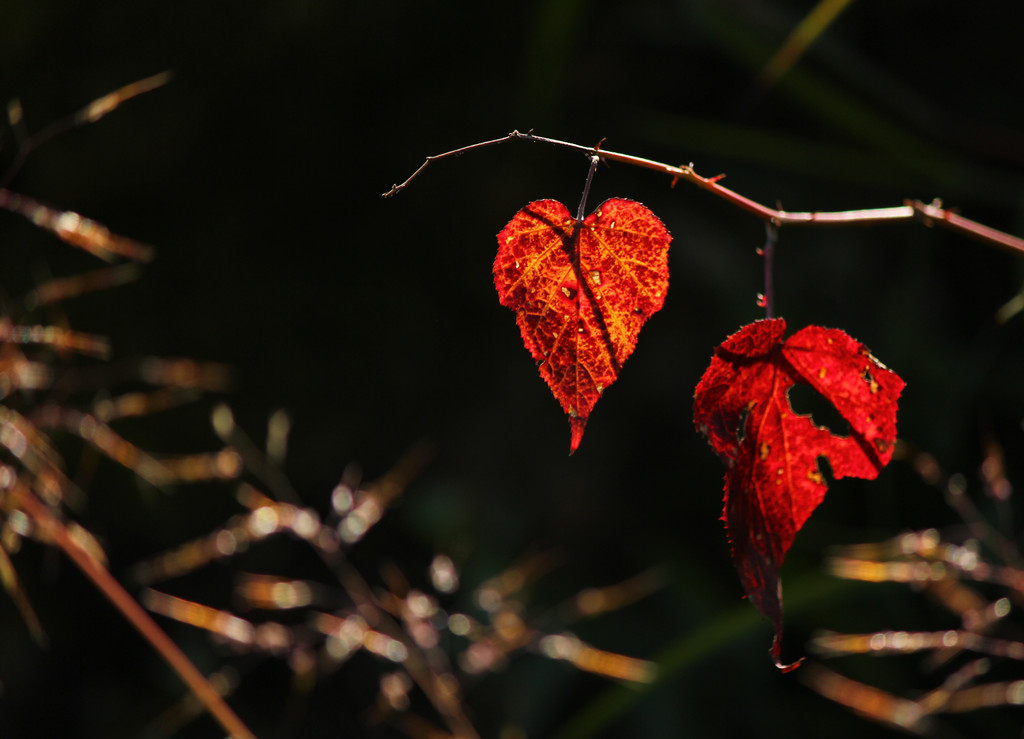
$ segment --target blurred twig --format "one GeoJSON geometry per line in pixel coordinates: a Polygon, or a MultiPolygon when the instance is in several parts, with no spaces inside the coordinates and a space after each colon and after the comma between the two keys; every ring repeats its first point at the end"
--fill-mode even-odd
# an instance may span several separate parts
{"type": "MultiPolygon", "coordinates": [[[[598,649],[564,628],[571,622],[624,607],[662,586],[665,576],[654,569],[613,585],[587,589],[548,611],[530,614],[527,602],[529,587],[558,563],[550,552],[528,555],[481,583],[472,593],[472,603],[480,615],[443,609],[438,598],[455,593],[461,580],[456,566],[448,555],[435,555],[429,573],[437,594],[413,586],[397,565],[386,562],[379,567],[384,587],[373,587],[347,558],[347,548],[355,546],[377,525],[423,463],[425,450],[416,448],[376,482],[363,483],[349,470],[331,495],[332,510],[322,518],[310,509],[270,498],[248,483],[241,484],[236,495],[249,512],[232,518],[224,528],[136,565],[131,575],[136,582],[148,585],[188,573],[214,560],[230,557],[271,536],[287,531],[313,548],[338,579],[340,593],[323,584],[275,575],[244,574],[234,591],[243,608],[292,613],[289,627],[273,621],[258,622],[233,613],[147,588],[143,601],[154,611],[216,634],[239,651],[266,653],[300,665],[315,664],[308,680],[339,666],[361,649],[395,666],[381,677],[379,697],[367,720],[373,723],[387,720],[416,736],[447,736],[467,739],[478,736],[463,703],[463,682],[500,670],[514,654],[530,651],[612,679],[639,683],[653,680],[656,669],[652,662],[598,649]],[[445,732],[406,712],[413,687],[426,696],[446,726],[445,732]]],[[[215,411],[213,420],[223,440],[244,450],[242,457],[253,472],[270,481],[277,478],[267,465],[274,466],[230,419],[223,406],[215,411]]],[[[274,486],[291,498],[296,492],[278,482],[274,486]]]]}
{"type": "Polygon", "coordinates": [[[797,63],[806,51],[827,29],[853,0],[819,0],[818,4],[805,16],[759,73],[751,97],[759,97],[766,92],[797,63]]]}
{"type": "Polygon", "coordinates": [[[51,123],[35,134],[28,134],[24,121],[24,113],[20,100],[14,99],[7,103],[7,115],[17,146],[12,163],[0,179],[0,194],[2,194],[28,158],[31,153],[44,144],[59,135],[75,128],[95,122],[117,109],[121,104],[135,97],[158,88],[169,82],[173,75],[171,71],[165,71],[129,84],[96,99],[75,113],[51,123]]]}
{"type": "Polygon", "coordinates": [[[254,736],[224,701],[218,692],[195,667],[177,646],[109,572],[78,539],[70,535],[67,527],[54,516],[49,507],[43,504],[30,490],[14,477],[6,491],[18,506],[32,518],[40,529],[42,536],[51,541],[66,554],[173,668],[185,682],[189,688],[231,736],[243,738],[254,736]]]}
{"type": "MultiPolygon", "coordinates": [[[[1024,704],[1024,680],[976,684],[989,670],[991,662],[998,659],[1024,663],[1024,642],[1007,621],[1012,611],[1011,600],[1024,604],[1024,570],[1017,544],[997,531],[967,495],[965,478],[961,475],[947,475],[932,456],[901,443],[900,454],[927,484],[941,490],[948,504],[961,516],[972,539],[957,543],[945,541],[936,529],[906,533],[886,541],[845,546],[835,549],[827,565],[837,577],[873,582],[904,582],[927,594],[961,622],[959,627],[932,631],[890,629],[867,633],[820,633],[812,639],[811,649],[824,659],[857,654],[878,655],[925,653],[924,668],[933,672],[945,667],[951,670],[937,687],[913,699],[899,697],[879,688],[860,683],[819,665],[810,665],[803,678],[812,689],[870,719],[919,734],[929,734],[935,731],[937,714],[971,711],[992,706],[1024,704]],[[986,598],[972,582],[998,587],[1004,595],[986,598]]],[[[1002,473],[1001,452],[990,439],[981,474],[987,493],[998,502],[1008,501],[1013,489],[1002,473]]]]}
{"type": "MultiPolygon", "coordinates": [[[[122,437],[90,411],[52,400],[39,405],[34,391],[54,388],[57,360],[71,352],[104,358],[110,349],[106,339],[51,325],[21,324],[5,317],[0,320],[0,425],[0,448],[12,463],[0,463],[0,516],[4,518],[0,579],[17,604],[37,641],[44,639],[39,621],[24,595],[8,555],[20,536],[34,537],[63,551],[182,679],[191,692],[231,737],[254,736],[197,668],[110,573],[100,543],[78,523],[64,520],[61,507],[78,491],[63,472],[63,462],[50,438],[53,431],[69,431],[145,479],[160,484],[213,477],[233,477],[238,466],[230,450],[158,460],[122,437]]],[[[6,188],[29,154],[36,148],[65,130],[98,120],[126,100],[164,84],[170,76],[165,73],[133,83],[96,100],[73,115],[29,136],[20,103],[13,101],[6,108],[17,147],[13,162],[0,180],[0,208],[21,215],[70,244],[112,263],[120,258],[146,262],[154,256],[151,247],[111,233],[107,228],[74,212],[52,208],[6,188]]],[[[24,303],[30,311],[39,306],[134,279],[137,270],[119,266],[85,275],[51,281],[30,295],[24,303]]],[[[120,414],[150,412],[155,404],[142,400],[129,404],[120,399],[120,414]]],[[[174,381],[165,382],[163,403],[173,403],[181,390],[174,381]]]]}

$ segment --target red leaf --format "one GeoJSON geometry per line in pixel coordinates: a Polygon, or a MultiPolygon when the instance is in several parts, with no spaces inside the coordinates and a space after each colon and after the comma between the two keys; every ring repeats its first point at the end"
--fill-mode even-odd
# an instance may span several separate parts
{"type": "Polygon", "coordinates": [[[781,318],[752,323],[726,339],[717,350],[695,391],[694,422],[726,465],[724,518],[731,543],[734,561],[746,593],[758,610],[774,622],[776,634],[770,654],[781,668],[782,604],[779,570],[798,530],[825,496],[827,486],[817,460],[824,456],[835,479],[849,476],[874,479],[891,458],[896,438],[896,404],[904,385],[902,379],[879,363],[863,345],[837,329],[808,326],[784,341],[785,323],[781,318]],[[799,382],[811,385],[833,405],[850,426],[850,436],[839,436],[793,410],[788,399],[789,389],[799,382]]]}
{"type": "Polygon", "coordinates": [[[616,380],[623,364],[632,353],[642,324],[662,307],[668,287],[668,249],[671,238],[661,221],[641,203],[622,199],[608,199],[580,224],[558,200],[536,200],[518,212],[498,235],[499,248],[494,265],[495,284],[501,304],[515,311],[525,347],[532,354],[540,373],[569,418],[571,430],[570,454],[579,446],[590,412],[605,389],[616,380]]]}

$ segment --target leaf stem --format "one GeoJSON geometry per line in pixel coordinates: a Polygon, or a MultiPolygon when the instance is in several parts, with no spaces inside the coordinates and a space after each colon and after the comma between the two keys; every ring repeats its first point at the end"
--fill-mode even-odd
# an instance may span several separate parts
{"type": "Polygon", "coordinates": [[[774,290],[773,267],[775,248],[778,238],[778,227],[771,222],[765,223],[766,239],[761,251],[764,261],[764,292],[762,298],[766,314],[766,318],[770,319],[774,317],[774,290]]]}
{"type": "Polygon", "coordinates": [[[586,202],[588,198],[589,192],[595,171],[600,159],[595,148],[595,153],[590,156],[590,166],[576,216],[577,226],[583,222],[586,214],[586,202]]]}
{"type": "Polygon", "coordinates": [[[983,242],[1024,254],[1024,239],[1006,233],[963,217],[951,210],[943,208],[941,202],[936,200],[930,204],[908,199],[900,206],[832,212],[788,212],[763,205],[719,184],[724,175],[704,177],[695,172],[692,164],[675,166],[631,155],[539,136],[529,132],[513,131],[504,137],[467,146],[427,158],[412,175],[383,194],[385,198],[394,196],[403,190],[433,162],[473,150],[515,140],[540,143],[581,152],[604,160],[619,162],[652,170],[672,177],[672,184],[682,180],[709,191],[742,209],[776,226],[791,225],[836,225],[869,224],[917,220],[928,226],[939,225],[983,242]]]}

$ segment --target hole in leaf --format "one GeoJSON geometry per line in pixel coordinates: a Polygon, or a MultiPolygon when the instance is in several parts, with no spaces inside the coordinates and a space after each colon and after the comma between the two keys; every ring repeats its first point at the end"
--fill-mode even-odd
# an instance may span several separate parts
{"type": "Polygon", "coordinates": [[[749,405],[741,410],[737,423],[736,430],[736,436],[738,444],[742,444],[746,435],[746,423],[749,415],[750,407],[749,405]]]}
{"type": "Polygon", "coordinates": [[[816,425],[827,429],[837,436],[848,436],[851,431],[849,424],[839,413],[833,404],[812,387],[804,383],[798,382],[788,391],[788,399],[793,410],[797,413],[811,416],[816,425]]]}
{"type": "Polygon", "coordinates": [[[835,478],[827,456],[818,456],[817,459],[818,470],[826,486],[831,487],[835,480],[835,478]]]}

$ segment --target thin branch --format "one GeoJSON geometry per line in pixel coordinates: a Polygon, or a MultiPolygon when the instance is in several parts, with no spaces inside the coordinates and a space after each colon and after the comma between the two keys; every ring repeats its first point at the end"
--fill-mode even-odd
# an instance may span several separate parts
{"type": "MultiPolygon", "coordinates": [[[[347,557],[341,545],[345,538],[344,524],[337,529],[325,529],[330,535],[308,539],[321,559],[332,570],[355,605],[358,613],[371,627],[406,647],[406,658],[401,662],[411,678],[421,689],[447,723],[456,739],[475,739],[479,737],[455,693],[444,682],[421,648],[384,608],[377,594],[347,557]]],[[[236,424],[229,408],[223,405],[215,410],[213,420],[215,431],[225,442],[239,449],[247,468],[262,477],[273,495],[292,502],[277,502],[260,496],[252,507],[272,506],[277,511],[300,506],[299,496],[278,468],[264,458],[256,446],[236,424]]],[[[373,508],[381,511],[404,490],[419,468],[426,462],[429,452],[424,446],[416,446],[407,453],[392,470],[363,491],[366,497],[372,500],[373,508]]],[[[379,516],[360,525],[368,528],[379,520],[379,516]]],[[[260,495],[253,489],[254,497],[260,495]]]]}
{"type": "Polygon", "coordinates": [[[992,243],[1008,249],[1024,253],[1024,240],[997,230],[961,216],[954,211],[942,208],[941,201],[936,200],[929,204],[925,204],[920,201],[907,201],[907,205],[913,208],[915,214],[927,225],[938,224],[985,242],[992,243]]]}
{"type": "Polygon", "coordinates": [[[652,170],[672,177],[672,185],[679,181],[685,181],[711,192],[738,207],[776,226],[791,225],[834,225],[869,224],[917,220],[930,226],[936,224],[979,240],[1024,254],[1024,240],[963,217],[953,211],[943,208],[939,200],[928,204],[915,200],[906,200],[902,206],[832,212],[790,212],[767,207],[719,184],[724,175],[704,177],[695,172],[692,164],[675,166],[627,154],[595,148],[535,135],[531,132],[523,133],[513,130],[508,136],[467,146],[437,155],[427,157],[423,163],[412,175],[383,194],[385,198],[392,197],[408,187],[431,163],[478,149],[516,140],[541,143],[582,153],[586,155],[652,170]]]}
{"type": "Polygon", "coordinates": [[[39,227],[52,233],[68,244],[83,249],[108,262],[114,262],[120,257],[142,262],[150,262],[154,256],[153,247],[113,233],[105,226],[74,211],[55,209],[0,186],[0,208],[23,216],[39,227]]]}
{"type": "Polygon", "coordinates": [[[84,125],[96,122],[128,100],[167,84],[173,75],[171,71],[165,71],[126,85],[93,101],[73,114],[50,124],[34,135],[28,136],[24,122],[22,106],[18,100],[13,100],[8,103],[7,110],[8,121],[15,134],[17,149],[12,163],[0,179],[0,187],[6,187],[13,179],[33,151],[62,133],[84,125]]]}
{"type": "Polygon", "coordinates": [[[33,492],[16,481],[10,489],[16,496],[16,502],[54,542],[82,571],[169,664],[222,727],[233,738],[255,738],[254,734],[243,723],[210,683],[151,617],[111,574],[71,533],[68,529],[33,492]]]}
{"type": "Polygon", "coordinates": [[[956,647],[987,655],[1017,660],[1024,660],[1024,642],[994,638],[967,631],[951,630],[928,632],[890,631],[858,634],[823,632],[814,637],[811,642],[813,649],[821,655],[828,657],[855,654],[903,654],[956,647]]]}

